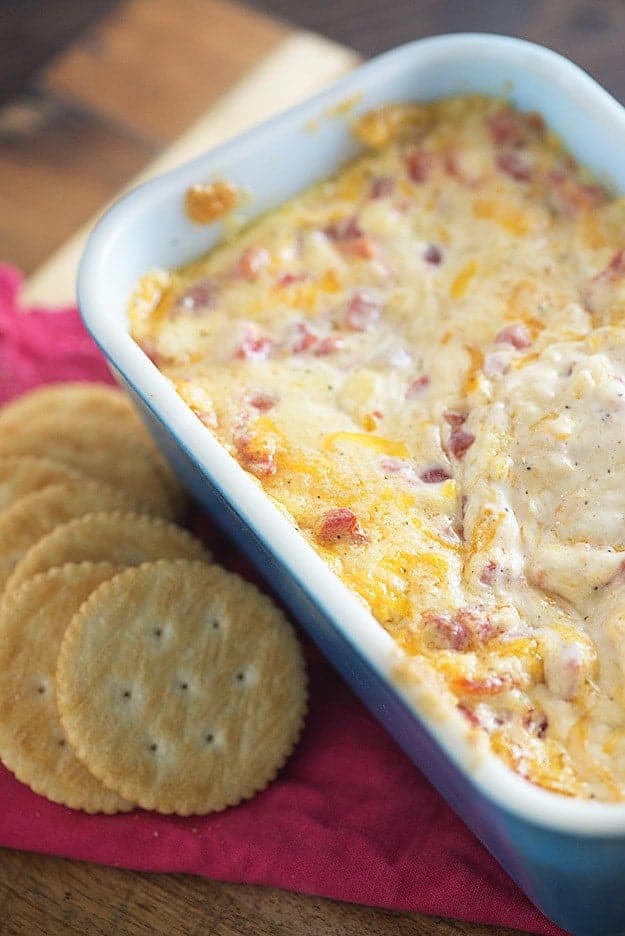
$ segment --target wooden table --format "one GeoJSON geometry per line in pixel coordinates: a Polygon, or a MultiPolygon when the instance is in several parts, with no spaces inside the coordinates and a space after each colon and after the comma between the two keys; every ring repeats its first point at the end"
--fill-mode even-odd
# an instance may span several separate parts
{"type": "MultiPolygon", "coordinates": [[[[229,98],[227,112],[238,109],[237,121],[246,122],[336,76],[356,59],[342,49],[293,32],[287,25],[222,0],[131,0],[115,5],[101,23],[70,45],[30,83],[28,91],[0,110],[0,257],[32,272],[117,191],[184,134],[185,145],[173,155],[181,158],[206,135],[227,133],[224,107],[206,123],[205,111],[250,70],[269,60],[272,66],[229,98]],[[283,80],[268,103],[259,96],[274,70],[282,71],[283,80]],[[195,136],[187,130],[198,119],[195,136]]],[[[243,936],[328,934],[394,936],[413,934],[500,936],[510,931],[349,905],[269,889],[221,884],[186,876],[146,875],[4,850],[0,886],[0,930],[1,934],[117,936],[148,933],[176,936],[205,933],[243,936]]],[[[507,29],[492,11],[506,6],[518,22],[517,30],[562,48],[614,87],[625,78],[625,7],[615,2],[483,3],[475,3],[484,28],[507,29]],[[527,18],[519,21],[520,6],[527,9],[527,18]]],[[[418,9],[402,0],[390,0],[386,45],[432,31],[480,26],[480,22],[464,22],[459,10],[474,4],[421,3],[418,9]]],[[[41,299],[71,299],[71,271],[75,252],[69,251],[33,279],[30,292],[41,299]]],[[[355,9],[351,0],[338,0],[320,6],[319,16],[338,28],[355,9]]],[[[366,23],[373,24],[379,0],[363,0],[366,23]]],[[[279,12],[290,12],[287,0],[271,0],[266,4],[279,12]]],[[[314,6],[301,1],[292,5],[304,18],[314,6]]],[[[380,41],[371,25],[365,46],[380,41]]]]}

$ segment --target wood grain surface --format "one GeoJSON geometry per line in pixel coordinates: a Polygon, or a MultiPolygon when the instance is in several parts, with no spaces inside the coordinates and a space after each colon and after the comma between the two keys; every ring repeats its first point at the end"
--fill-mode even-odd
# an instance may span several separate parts
{"type": "MultiPolygon", "coordinates": [[[[539,0],[459,3],[454,0],[319,0],[259,0],[254,5],[265,12],[253,12],[221,0],[63,0],[48,4],[25,0],[13,4],[0,2],[0,101],[9,100],[0,111],[0,257],[30,271],[197,118],[235,82],[285,42],[290,27],[265,15],[275,13],[348,42],[368,54],[425,34],[470,28],[522,35],[549,44],[573,58],[621,97],[625,94],[625,5],[619,0],[539,0]],[[12,33],[2,33],[2,15],[13,8],[12,33]]],[[[0,935],[5,936],[101,936],[216,934],[226,936],[318,936],[322,934],[349,936],[426,936],[504,936],[508,930],[354,906],[271,889],[215,883],[187,876],[149,875],[3,850],[0,883],[0,935]]]]}

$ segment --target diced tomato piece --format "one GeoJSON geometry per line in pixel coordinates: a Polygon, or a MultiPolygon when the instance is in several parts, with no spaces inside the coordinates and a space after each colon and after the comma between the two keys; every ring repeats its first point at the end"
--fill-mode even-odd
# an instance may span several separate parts
{"type": "Polygon", "coordinates": [[[235,359],[258,360],[263,360],[269,357],[273,350],[274,344],[270,338],[250,332],[248,332],[235,350],[234,355],[235,359]]]}
{"type": "Polygon", "coordinates": [[[431,378],[427,375],[421,375],[410,383],[406,391],[405,396],[406,400],[413,400],[419,398],[430,385],[431,383],[431,378]]]}
{"type": "Polygon", "coordinates": [[[137,343],[143,352],[149,359],[153,363],[158,367],[163,361],[163,358],[157,347],[155,342],[151,339],[147,338],[137,339],[137,343]]]}
{"type": "Polygon", "coordinates": [[[495,338],[495,342],[509,344],[518,350],[531,346],[532,340],[527,327],[521,322],[509,324],[499,331],[495,338]]]}
{"type": "Polygon", "coordinates": [[[395,186],[395,180],[391,177],[380,176],[373,179],[370,186],[369,195],[370,199],[377,199],[390,196],[394,192],[395,186]]]}
{"type": "Polygon", "coordinates": [[[174,307],[174,311],[189,312],[205,312],[214,306],[218,290],[216,284],[213,280],[206,278],[195,283],[181,294],[176,301],[174,307]]]}
{"type": "Polygon", "coordinates": [[[375,325],[379,319],[381,314],[381,307],[379,301],[364,290],[358,290],[353,293],[348,302],[344,318],[344,322],[347,328],[353,331],[363,332],[371,330],[375,325]]]}
{"type": "Polygon", "coordinates": [[[325,544],[329,544],[345,538],[354,543],[362,543],[367,541],[366,535],[361,528],[357,517],[353,511],[347,508],[337,508],[327,511],[321,518],[316,534],[319,542],[325,544]]]}
{"type": "Polygon", "coordinates": [[[458,651],[466,651],[472,646],[472,635],[469,629],[456,619],[456,617],[446,612],[429,612],[424,617],[424,623],[435,640],[438,646],[444,649],[452,649],[458,651]]]}
{"type": "Polygon", "coordinates": [[[245,401],[251,406],[260,411],[265,412],[274,407],[278,400],[277,394],[258,389],[250,390],[245,396],[245,401]]]}
{"type": "Polygon", "coordinates": [[[439,466],[434,466],[421,472],[419,476],[422,482],[430,484],[433,483],[440,483],[451,478],[451,474],[444,468],[439,466]]]}
{"type": "Polygon", "coordinates": [[[441,648],[462,651],[473,649],[483,646],[493,637],[496,632],[489,619],[487,614],[481,609],[462,608],[454,614],[447,612],[428,612],[424,615],[423,622],[430,633],[441,648]]]}
{"type": "Polygon", "coordinates": [[[356,215],[352,215],[346,218],[327,226],[324,230],[325,235],[330,239],[339,243],[348,240],[356,239],[362,237],[364,233],[359,223],[356,215]]]}
{"type": "Polygon", "coordinates": [[[591,313],[599,313],[605,310],[612,302],[614,287],[625,278],[625,247],[613,256],[606,268],[590,279],[582,293],[582,298],[585,306],[591,313]]]}
{"type": "Polygon", "coordinates": [[[378,253],[376,243],[371,237],[363,234],[362,236],[344,241],[340,243],[341,252],[347,255],[369,260],[374,259],[378,253]]]}
{"type": "Polygon", "coordinates": [[[462,460],[464,456],[475,440],[475,435],[461,428],[452,430],[448,440],[448,448],[450,453],[458,460],[462,460]]]}
{"type": "Polygon", "coordinates": [[[461,426],[466,422],[468,414],[464,413],[460,413],[455,411],[446,411],[443,415],[446,422],[453,428],[457,428],[461,426]]]}
{"type": "Polygon", "coordinates": [[[421,150],[412,150],[405,158],[405,163],[408,175],[411,180],[418,184],[422,184],[426,182],[434,165],[434,158],[432,153],[421,150]]]}
{"type": "Polygon", "coordinates": [[[457,705],[457,709],[461,712],[474,727],[482,727],[482,724],[478,716],[475,711],[468,706],[463,702],[459,702],[457,705]]]}
{"type": "Polygon", "coordinates": [[[483,568],[480,574],[479,579],[481,583],[488,586],[492,586],[496,580],[502,569],[493,561],[489,561],[483,568]]]}
{"type": "Polygon", "coordinates": [[[404,462],[397,458],[390,457],[381,460],[380,465],[381,469],[386,473],[396,474],[401,472],[405,466],[404,462]]]}
{"type": "Polygon", "coordinates": [[[244,428],[234,429],[233,440],[238,459],[241,465],[251,473],[260,478],[274,475],[277,469],[276,460],[276,451],[275,442],[270,438],[260,440],[256,439],[244,428]]]}
{"type": "Polygon", "coordinates": [[[493,142],[499,146],[521,147],[527,140],[528,134],[525,122],[520,114],[508,108],[504,108],[491,115],[487,119],[487,125],[493,142]]]}
{"type": "Polygon", "coordinates": [[[531,178],[533,173],[533,169],[526,155],[512,150],[507,150],[497,154],[496,161],[497,168],[515,180],[521,182],[528,182],[531,178]]]}
{"type": "Polygon", "coordinates": [[[575,179],[568,176],[559,168],[549,171],[548,178],[549,187],[548,192],[548,201],[551,208],[558,214],[568,217],[573,217],[577,214],[599,206],[607,201],[607,192],[599,185],[582,183],[575,179]]]}
{"type": "Polygon", "coordinates": [[[338,335],[328,335],[320,341],[318,345],[315,348],[313,353],[317,356],[324,356],[332,354],[340,350],[344,347],[344,340],[338,335]]]}
{"type": "Polygon", "coordinates": [[[437,266],[441,264],[443,257],[442,252],[438,246],[431,244],[426,247],[423,254],[424,261],[434,266],[437,266]]]}
{"type": "Polygon", "coordinates": [[[460,691],[469,693],[473,695],[484,695],[489,696],[498,694],[508,687],[509,682],[505,677],[497,675],[493,675],[480,679],[474,679],[470,677],[462,677],[455,681],[455,685],[460,691]]]}
{"type": "Polygon", "coordinates": [[[252,245],[245,250],[240,257],[236,267],[236,271],[238,275],[251,282],[256,280],[262,272],[270,263],[270,255],[267,249],[259,245],[252,245]]]}
{"type": "Polygon", "coordinates": [[[286,287],[306,281],[310,277],[305,273],[294,273],[285,271],[277,275],[276,284],[280,287],[286,287]]]}
{"type": "Polygon", "coordinates": [[[299,321],[292,324],[292,333],[288,343],[289,349],[294,353],[301,353],[310,350],[316,346],[318,342],[318,336],[305,321],[299,321]]]}
{"type": "Polygon", "coordinates": [[[544,737],[548,727],[548,720],[547,715],[543,712],[535,709],[531,709],[523,715],[522,725],[538,738],[544,737]]]}

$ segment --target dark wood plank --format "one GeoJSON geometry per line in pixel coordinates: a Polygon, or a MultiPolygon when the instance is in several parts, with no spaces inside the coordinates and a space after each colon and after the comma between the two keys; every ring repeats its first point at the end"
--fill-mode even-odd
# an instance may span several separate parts
{"type": "Polygon", "coordinates": [[[277,936],[433,936],[511,936],[511,930],[471,925],[413,914],[398,913],[331,901],[268,888],[222,884],[187,876],[149,875],[88,865],[45,856],[30,855],[3,850],[2,855],[3,879],[0,883],[1,933],[5,936],[166,936],[277,936]]]}
{"type": "Polygon", "coordinates": [[[76,44],[42,74],[41,85],[46,91],[71,101],[120,125],[131,125],[134,131],[162,144],[175,139],[254,63],[269,53],[289,33],[286,27],[249,9],[219,0],[133,0],[102,21],[84,40],[76,44]]]}
{"type": "Polygon", "coordinates": [[[289,33],[286,27],[254,12],[221,0],[132,0],[115,7],[112,14],[74,43],[39,75],[35,87],[0,110],[0,258],[16,264],[28,273],[105,204],[170,141],[208,110],[212,101],[244,75],[289,33]]]}
{"type": "Polygon", "coordinates": [[[0,5],[0,106],[13,97],[22,93],[35,71],[106,13],[113,9],[120,0],[56,0],[52,3],[43,3],[39,0],[1,0],[0,5]]]}
{"type": "Polygon", "coordinates": [[[0,259],[12,261],[26,271],[32,270],[97,210],[157,153],[156,146],[125,131],[112,127],[86,111],[71,107],[46,96],[33,95],[13,103],[0,111],[0,259]]]}
{"type": "Polygon", "coordinates": [[[288,19],[295,24],[316,30],[369,56],[417,38],[440,33],[471,31],[496,32],[528,39],[548,46],[571,58],[592,74],[620,100],[625,101],[625,4],[620,0],[514,0],[418,0],[320,0],[314,4],[307,0],[247,0],[256,8],[288,19]]]}

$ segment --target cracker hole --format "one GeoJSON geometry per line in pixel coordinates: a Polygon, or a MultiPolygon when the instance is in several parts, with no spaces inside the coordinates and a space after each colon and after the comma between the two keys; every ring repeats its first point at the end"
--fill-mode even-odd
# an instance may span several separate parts
{"type": "Polygon", "coordinates": [[[188,689],[188,683],[183,681],[178,683],[181,690],[183,690],[183,691],[188,689]]]}
{"type": "Polygon", "coordinates": [[[131,696],[131,691],[127,689],[123,693],[123,698],[125,699],[129,699],[131,696]]]}
{"type": "Polygon", "coordinates": [[[158,746],[155,742],[151,742],[153,743],[150,743],[149,748],[150,752],[154,753],[158,750],[158,746]]]}
{"type": "Polygon", "coordinates": [[[162,632],[162,628],[158,627],[153,630],[153,635],[158,638],[162,637],[163,630],[162,632]]]}
{"type": "Polygon", "coordinates": [[[59,739],[58,743],[59,747],[63,747],[67,744],[66,743],[65,739],[59,739]]]}
{"type": "Polygon", "coordinates": [[[236,674],[236,680],[239,684],[243,684],[244,683],[246,679],[246,675],[244,671],[238,671],[236,674]]]}
{"type": "Polygon", "coordinates": [[[211,620],[211,625],[212,629],[216,631],[220,629],[220,624],[219,620],[215,619],[211,620]]]}
{"type": "Polygon", "coordinates": [[[40,694],[44,694],[45,692],[45,686],[43,685],[39,685],[37,688],[37,693],[40,694]]]}
{"type": "Polygon", "coordinates": [[[205,742],[210,745],[214,742],[214,734],[210,732],[205,735],[205,742]]]}

